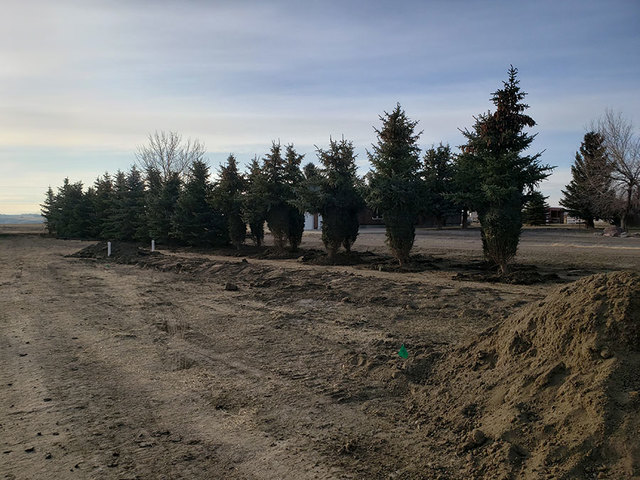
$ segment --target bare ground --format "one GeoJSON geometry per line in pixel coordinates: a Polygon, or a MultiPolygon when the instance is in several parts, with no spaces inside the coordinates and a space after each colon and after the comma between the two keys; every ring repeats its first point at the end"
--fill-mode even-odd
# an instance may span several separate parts
{"type": "MultiPolygon", "coordinates": [[[[437,359],[513,313],[519,307],[541,299],[561,283],[596,272],[640,268],[640,238],[603,238],[584,231],[539,229],[525,231],[517,261],[557,278],[530,286],[477,281],[472,266],[481,261],[478,231],[419,231],[415,250],[432,264],[420,272],[391,272],[364,266],[322,266],[295,261],[220,256],[182,251],[147,257],[138,266],[107,260],[65,257],[92,243],[44,238],[25,229],[3,228],[0,240],[0,473],[7,479],[56,478],[132,478],[254,479],[465,478],[462,467],[466,453],[454,454],[464,439],[430,428],[429,420],[415,416],[413,397],[422,390],[437,359]],[[396,355],[401,343],[408,347],[409,360],[396,355]],[[236,284],[238,290],[224,290],[227,283],[236,284]]],[[[379,230],[364,230],[355,246],[361,252],[383,253],[383,236],[379,230]]],[[[317,233],[306,234],[303,246],[320,247],[317,233]]]]}

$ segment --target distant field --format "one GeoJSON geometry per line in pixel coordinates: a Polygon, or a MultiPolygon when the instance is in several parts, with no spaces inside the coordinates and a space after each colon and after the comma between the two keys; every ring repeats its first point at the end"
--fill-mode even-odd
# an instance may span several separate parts
{"type": "Polygon", "coordinates": [[[38,223],[42,224],[44,219],[41,215],[35,214],[14,215],[10,215],[0,214],[0,224],[21,224],[25,223],[27,224],[38,223]]]}

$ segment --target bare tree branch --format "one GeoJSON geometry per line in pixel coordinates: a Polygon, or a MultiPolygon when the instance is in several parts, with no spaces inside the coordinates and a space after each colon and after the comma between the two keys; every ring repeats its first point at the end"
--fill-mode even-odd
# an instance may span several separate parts
{"type": "Polygon", "coordinates": [[[622,228],[626,229],[634,207],[634,197],[638,197],[640,185],[640,138],[636,135],[631,121],[626,119],[621,113],[607,109],[604,114],[595,124],[597,131],[602,135],[607,152],[614,165],[614,169],[611,176],[618,186],[622,195],[622,228]]]}
{"type": "Polygon", "coordinates": [[[173,173],[178,173],[181,177],[185,174],[188,168],[194,161],[203,160],[206,152],[205,145],[197,139],[193,140],[189,138],[186,142],[182,142],[182,135],[176,132],[157,131],[148,135],[148,144],[143,146],[138,146],[135,155],[139,166],[146,171],[150,169],[154,169],[160,172],[165,180],[173,173]]]}

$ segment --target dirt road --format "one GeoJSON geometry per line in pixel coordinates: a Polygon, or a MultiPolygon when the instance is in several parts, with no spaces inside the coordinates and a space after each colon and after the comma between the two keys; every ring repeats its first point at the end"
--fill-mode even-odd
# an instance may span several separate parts
{"type": "MultiPolygon", "coordinates": [[[[518,306],[543,297],[554,285],[522,286],[455,281],[450,271],[401,274],[341,267],[310,266],[291,260],[272,261],[209,256],[206,272],[193,273],[175,267],[189,255],[166,255],[167,270],[64,257],[86,246],[87,242],[55,240],[33,235],[13,234],[0,237],[0,472],[5,479],[74,478],[212,479],[457,478],[458,458],[441,456],[442,447],[457,440],[428,432],[412,419],[410,395],[421,383],[439,354],[511,313],[518,306]],[[404,342],[411,356],[406,361],[395,353],[404,342]],[[239,289],[224,290],[230,281],[239,289]]],[[[589,269],[606,262],[600,253],[589,269]]]]}

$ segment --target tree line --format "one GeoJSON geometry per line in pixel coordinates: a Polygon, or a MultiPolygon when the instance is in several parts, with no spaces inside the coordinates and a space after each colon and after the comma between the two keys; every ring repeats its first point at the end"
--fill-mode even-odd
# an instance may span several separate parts
{"type": "Polygon", "coordinates": [[[135,241],[154,239],[158,242],[198,246],[242,245],[248,235],[257,246],[263,244],[265,222],[273,236],[275,247],[295,250],[300,244],[304,227],[304,212],[319,213],[323,217],[322,240],[331,258],[342,248],[349,252],[358,235],[358,213],[366,206],[383,215],[388,246],[400,264],[408,263],[415,236],[415,225],[419,215],[431,215],[443,226],[447,216],[453,213],[476,211],[480,219],[483,250],[486,258],[504,273],[517,250],[523,219],[523,209],[530,200],[540,200],[541,194],[534,189],[554,168],[540,162],[540,153],[526,154],[535,137],[526,131],[536,124],[525,112],[529,107],[523,101],[526,95],[520,88],[516,68],[510,67],[507,80],[490,97],[495,109],[478,115],[473,126],[462,131],[466,142],[455,155],[449,145],[435,145],[423,152],[418,144],[421,133],[399,104],[379,117],[382,126],[376,129],[377,141],[366,154],[372,169],[362,178],[356,174],[356,157],[352,141],[331,139],[327,148],[315,147],[319,166],[309,163],[303,166],[304,155],[297,153],[293,144],[272,143],[270,151],[261,158],[254,158],[245,172],[241,172],[232,154],[220,168],[215,181],[211,181],[209,168],[204,158],[205,148],[197,141],[183,142],[179,134],[161,132],[150,135],[148,145],[138,148],[137,163],[128,172],[106,173],[85,190],[81,182],[71,183],[66,179],[56,193],[49,187],[42,210],[49,232],[57,236],[135,241]]]}

